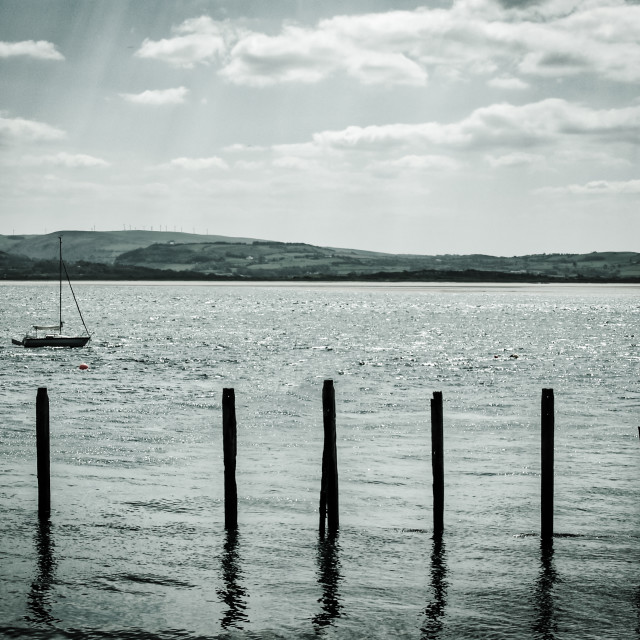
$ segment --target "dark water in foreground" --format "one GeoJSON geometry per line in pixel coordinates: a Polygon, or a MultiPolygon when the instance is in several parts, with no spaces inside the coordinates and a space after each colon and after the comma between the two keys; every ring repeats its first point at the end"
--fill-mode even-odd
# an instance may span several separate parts
{"type": "Polygon", "coordinates": [[[636,287],[421,287],[115,286],[88,284],[75,287],[95,338],[85,350],[24,350],[9,343],[32,322],[49,320],[44,310],[55,304],[56,291],[48,285],[0,285],[2,339],[0,357],[0,637],[31,638],[180,639],[245,638],[640,639],[639,469],[640,465],[640,289],[636,287]],[[333,378],[336,386],[342,529],[336,539],[318,540],[317,514],[322,446],[321,388],[324,378],[333,378]],[[539,536],[539,406],[542,387],[556,390],[556,536],[551,546],[541,546],[539,536]],[[221,388],[234,386],[237,400],[239,525],[237,536],[224,532],[221,388]],[[52,513],[50,522],[37,521],[34,418],[36,388],[46,385],[51,401],[52,513]],[[443,390],[445,423],[445,536],[432,540],[429,399],[433,390],[443,390]]]}

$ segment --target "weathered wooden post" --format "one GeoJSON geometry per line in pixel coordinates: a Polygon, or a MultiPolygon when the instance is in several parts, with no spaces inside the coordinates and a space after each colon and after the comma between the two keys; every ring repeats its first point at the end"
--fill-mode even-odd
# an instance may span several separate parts
{"type": "Polygon", "coordinates": [[[443,517],[444,511],[444,468],[443,445],[443,409],[442,392],[434,392],[433,397],[430,402],[431,406],[431,427],[432,449],[433,493],[433,520],[434,536],[441,536],[444,529],[443,517]]]}
{"type": "Polygon", "coordinates": [[[542,539],[552,539],[553,535],[554,485],[554,394],[553,389],[543,389],[541,401],[541,535],[542,539]]]}
{"type": "Polygon", "coordinates": [[[224,463],[225,501],[225,526],[227,530],[237,529],[237,488],[235,475],[236,469],[237,439],[237,430],[235,408],[235,396],[234,389],[224,388],[223,393],[222,405],[223,415],[223,441],[224,463]]]}
{"type": "Polygon", "coordinates": [[[40,517],[48,517],[50,514],[50,432],[49,399],[46,387],[38,388],[36,402],[36,438],[37,460],[38,498],[38,513],[40,517]]]}
{"type": "Polygon", "coordinates": [[[322,463],[322,473],[320,499],[319,532],[322,537],[325,533],[325,519],[330,533],[338,532],[339,526],[338,472],[337,462],[335,391],[332,380],[325,380],[322,393],[323,409],[324,443],[322,463]]]}

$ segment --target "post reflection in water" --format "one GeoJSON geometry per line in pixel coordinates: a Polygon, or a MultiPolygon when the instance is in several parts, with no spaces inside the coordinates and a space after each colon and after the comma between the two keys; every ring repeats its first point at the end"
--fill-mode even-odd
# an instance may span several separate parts
{"type": "Polygon", "coordinates": [[[339,584],[341,580],[340,567],[338,533],[331,533],[326,537],[321,537],[318,542],[317,554],[318,570],[318,583],[322,588],[322,596],[318,601],[322,607],[322,611],[312,618],[313,624],[319,629],[332,625],[335,619],[341,617],[342,605],[340,601],[339,584]]]}
{"type": "Polygon", "coordinates": [[[57,563],[53,550],[55,546],[52,538],[51,523],[49,517],[39,517],[34,537],[34,545],[37,557],[37,571],[29,592],[27,606],[29,612],[25,617],[28,621],[50,626],[59,621],[52,614],[51,596],[50,591],[55,579],[55,570],[57,563]]]}
{"type": "Polygon", "coordinates": [[[226,536],[223,553],[221,557],[221,575],[224,586],[216,591],[220,599],[228,608],[221,619],[221,627],[226,630],[231,627],[242,630],[241,624],[249,621],[246,613],[247,603],[246,605],[247,593],[240,583],[242,572],[240,568],[238,552],[239,535],[237,530],[233,529],[225,532],[226,536]]]}
{"type": "Polygon", "coordinates": [[[534,594],[534,601],[537,614],[536,620],[533,626],[534,637],[539,640],[556,640],[557,624],[555,618],[553,595],[553,586],[559,579],[553,563],[553,539],[541,540],[540,572],[536,584],[534,594]]]}
{"type": "Polygon", "coordinates": [[[636,588],[635,595],[635,602],[637,609],[638,616],[638,620],[636,628],[636,634],[640,639],[640,586],[636,588]]]}
{"type": "Polygon", "coordinates": [[[431,588],[433,595],[432,599],[427,605],[424,612],[426,616],[425,621],[421,629],[422,633],[422,640],[435,640],[440,637],[443,627],[443,619],[445,615],[447,590],[447,584],[446,577],[447,573],[445,549],[445,545],[441,535],[434,534],[432,551],[431,556],[431,588]]]}

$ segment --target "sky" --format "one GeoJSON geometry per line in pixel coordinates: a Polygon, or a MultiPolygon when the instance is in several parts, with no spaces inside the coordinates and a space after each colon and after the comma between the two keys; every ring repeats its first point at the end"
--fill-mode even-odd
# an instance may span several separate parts
{"type": "Polygon", "coordinates": [[[516,255],[559,252],[640,251],[640,4],[615,0],[460,0],[424,3],[391,0],[0,0],[0,234],[40,234],[64,229],[97,230],[146,229],[205,233],[399,253],[516,255]]]}

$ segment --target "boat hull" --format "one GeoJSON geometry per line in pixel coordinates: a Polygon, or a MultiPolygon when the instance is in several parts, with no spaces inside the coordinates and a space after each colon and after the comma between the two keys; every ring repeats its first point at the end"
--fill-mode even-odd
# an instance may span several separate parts
{"type": "Polygon", "coordinates": [[[85,336],[81,336],[77,337],[73,336],[48,336],[44,337],[26,337],[21,341],[19,341],[12,339],[13,344],[20,345],[26,348],[55,347],[62,347],[73,348],[84,347],[89,341],[91,337],[85,336]]]}

